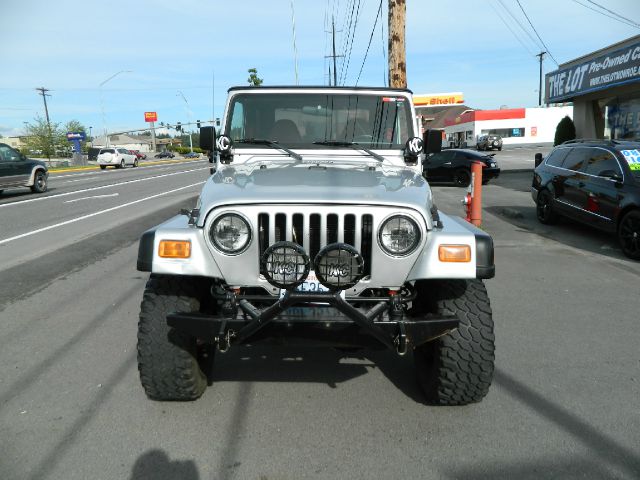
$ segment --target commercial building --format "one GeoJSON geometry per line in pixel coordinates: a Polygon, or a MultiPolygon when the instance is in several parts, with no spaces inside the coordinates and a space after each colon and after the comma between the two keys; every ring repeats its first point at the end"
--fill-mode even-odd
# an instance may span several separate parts
{"type": "Polygon", "coordinates": [[[445,119],[445,145],[451,147],[475,147],[478,137],[488,134],[496,134],[502,137],[504,145],[511,145],[535,143],[549,143],[553,142],[557,125],[562,118],[566,116],[572,117],[572,107],[568,106],[546,108],[542,107],[489,110],[466,110],[454,118],[445,119]]]}
{"type": "Polygon", "coordinates": [[[545,100],[547,104],[572,101],[573,105],[573,116],[577,136],[583,138],[609,138],[613,139],[640,138],[640,35],[638,35],[560,65],[559,69],[546,75],[545,80],[545,100]]]}

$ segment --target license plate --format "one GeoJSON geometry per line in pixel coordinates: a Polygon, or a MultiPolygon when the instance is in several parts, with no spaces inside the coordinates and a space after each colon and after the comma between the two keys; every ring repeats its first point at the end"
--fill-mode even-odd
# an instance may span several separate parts
{"type": "MultiPolygon", "coordinates": [[[[330,290],[320,283],[315,275],[316,274],[311,270],[305,281],[301,284],[295,289],[296,292],[311,293],[322,293],[327,292],[330,290]]],[[[280,297],[284,296],[286,290],[281,288],[280,293],[280,297]]]]}

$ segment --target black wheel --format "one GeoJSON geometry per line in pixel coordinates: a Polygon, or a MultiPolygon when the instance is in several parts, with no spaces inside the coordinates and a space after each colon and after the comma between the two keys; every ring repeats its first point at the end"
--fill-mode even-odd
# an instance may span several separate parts
{"type": "Polygon", "coordinates": [[[200,300],[201,290],[197,281],[189,277],[156,276],[152,275],[147,283],[142,301],[138,327],[138,367],[141,383],[147,396],[154,400],[176,400],[181,401],[198,399],[207,387],[207,376],[201,367],[199,360],[199,347],[196,339],[169,327],[166,322],[167,314],[178,311],[189,312],[196,312],[200,310],[200,300]]]}
{"type": "Polygon", "coordinates": [[[138,167],[138,160],[136,160],[138,159],[134,160],[133,166],[134,168],[138,167]]]}
{"type": "Polygon", "coordinates": [[[125,163],[124,159],[122,160],[121,161],[119,167],[120,168],[124,169],[125,167],[125,163]]]}
{"type": "Polygon", "coordinates": [[[107,169],[106,168],[106,165],[100,165],[100,169],[103,170],[107,169]]]}
{"type": "Polygon", "coordinates": [[[495,340],[491,306],[483,281],[474,279],[472,280],[432,280],[415,282],[419,300],[418,309],[425,308],[437,314],[456,314],[460,321],[458,329],[437,339],[415,348],[414,359],[418,381],[429,403],[440,405],[464,405],[482,400],[487,394],[493,378],[495,356],[494,351],[495,340]]]}
{"type": "Polygon", "coordinates": [[[34,184],[30,187],[32,192],[39,193],[44,193],[47,189],[47,176],[44,171],[38,170],[35,174],[34,180],[34,184]]]}
{"type": "Polygon", "coordinates": [[[461,187],[465,187],[469,186],[471,179],[471,175],[469,170],[460,169],[455,171],[454,181],[457,186],[461,187]]]}
{"type": "Polygon", "coordinates": [[[498,147],[497,150],[500,151],[502,150],[502,147],[498,147]]]}
{"type": "Polygon", "coordinates": [[[553,197],[549,190],[543,189],[545,190],[540,191],[537,198],[536,207],[536,215],[541,224],[552,224],[557,220],[557,216],[553,209],[552,201],[553,197]]]}
{"type": "Polygon", "coordinates": [[[624,254],[628,257],[635,260],[640,260],[640,210],[634,210],[627,213],[620,222],[618,230],[618,238],[624,254]]]}

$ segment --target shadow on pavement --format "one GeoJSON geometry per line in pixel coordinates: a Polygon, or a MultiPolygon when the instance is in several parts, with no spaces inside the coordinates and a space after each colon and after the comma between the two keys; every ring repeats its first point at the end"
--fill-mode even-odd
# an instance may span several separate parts
{"type": "Polygon", "coordinates": [[[612,258],[633,262],[625,257],[619,246],[615,235],[606,233],[564,217],[559,218],[554,225],[543,225],[537,220],[535,206],[533,205],[525,207],[518,205],[504,205],[484,207],[485,211],[502,219],[521,229],[544,238],[549,239],[580,250],[612,258]]]}
{"type": "MultiPolygon", "coordinates": [[[[640,457],[637,452],[619,443],[567,409],[548,399],[511,375],[500,369],[496,369],[493,383],[505,391],[512,397],[563,431],[571,436],[589,450],[590,457],[599,460],[599,465],[606,464],[628,474],[630,478],[640,478],[640,457]]],[[[562,475],[555,476],[543,472],[542,476],[535,477],[519,476],[517,471],[510,471],[516,475],[504,476],[498,470],[498,475],[490,476],[464,476],[456,475],[456,478],[573,478],[562,475]]],[[[600,476],[595,473],[599,470],[585,470],[591,473],[596,474],[594,478],[609,478],[606,476],[600,476]]],[[[590,466],[589,462],[581,466],[585,468],[590,466]]]]}
{"type": "Polygon", "coordinates": [[[529,461],[501,465],[493,463],[471,465],[461,468],[455,468],[445,471],[445,477],[457,480],[530,480],[551,479],[574,480],[594,479],[601,480],[611,480],[621,478],[607,472],[600,463],[586,458],[577,457],[552,459],[546,458],[533,459],[529,461]]]}
{"type": "Polygon", "coordinates": [[[225,354],[217,354],[213,382],[226,381],[251,382],[294,382],[323,383],[333,388],[352,379],[368,374],[369,370],[378,368],[384,376],[408,397],[419,403],[424,403],[424,399],[415,379],[415,373],[411,355],[400,357],[394,352],[383,350],[366,350],[345,352],[321,347],[307,348],[255,346],[253,347],[235,347],[225,354]]]}
{"type": "Polygon", "coordinates": [[[152,449],[140,456],[136,461],[132,469],[130,480],[199,480],[200,476],[196,465],[193,460],[175,460],[171,461],[167,453],[159,449],[152,449]]]}

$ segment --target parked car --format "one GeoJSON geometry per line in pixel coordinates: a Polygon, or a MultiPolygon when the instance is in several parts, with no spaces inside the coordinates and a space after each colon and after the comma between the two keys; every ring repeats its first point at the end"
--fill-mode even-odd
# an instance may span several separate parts
{"type": "Polygon", "coordinates": [[[498,135],[483,135],[478,138],[476,146],[477,150],[481,151],[491,150],[496,149],[501,152],[503,144],[502,138],[498,135]]]}
{"type": "Polygon", "coordinates": [[[560,216],[564,216],[608,232],[616,234],[624,254],[632,259],[640,260],[640,142],[609,140],[572,140],[555,147],[535,169],[531,191],[536,207],[537,218],[541,223],[551,224],[560,216]]]}
{"type": "Polygon", "coordinates": [[[123,168],[127,165],[131,165],[134,167],[138,167],[138,160],[135,155],[131,154],[129,150],[119,147],[113,147],[109,148],[102,148],[97,157],[97,163],[103,171],[108,166],[113,166],[116,168],[123,168]]]}
{"type": "Polygon", "coordinates": [[[168,151],[164,151],[155,155],[154,158],[174,158],[175,156],[172,152],[168,151]]]}
{"type": "Polygon", "coordinates": [[[183,158],[199,158],[200,156],[201,155],[195,152],[190,152],[183,155],[183,158]]]}
{"type": "Polygon", "coordinates": [[[12,187],[29,187],[34,193],[42,193],[46,191],[48,183],[48,170],[44,162],[36,160],[28,159],[25,155],[6,144],[0,142],[0,195],[4,189],[12,187]]]}
{"type": "Polygon", "coordinates": [[[427,157],[423,166],[424,177],[431,182],[453,182],[458,186],[465,187],[469,185],[471,180],[471,163],[474,161],[479,161],[483,163],[483,174],[482,183],[487,184],[490,180],[499,176],[500,170],[492,154],[481,154],[475,151],[466,149],[448,149],[431,155],[427,157]]]}
{"type": "Polygon", "coordinates": [[[134,155],[135,155],[138,160],[143,160],[147,158],[146,154],[144,154],[138,150],[130,150],[130,152],[134,155]]]}

